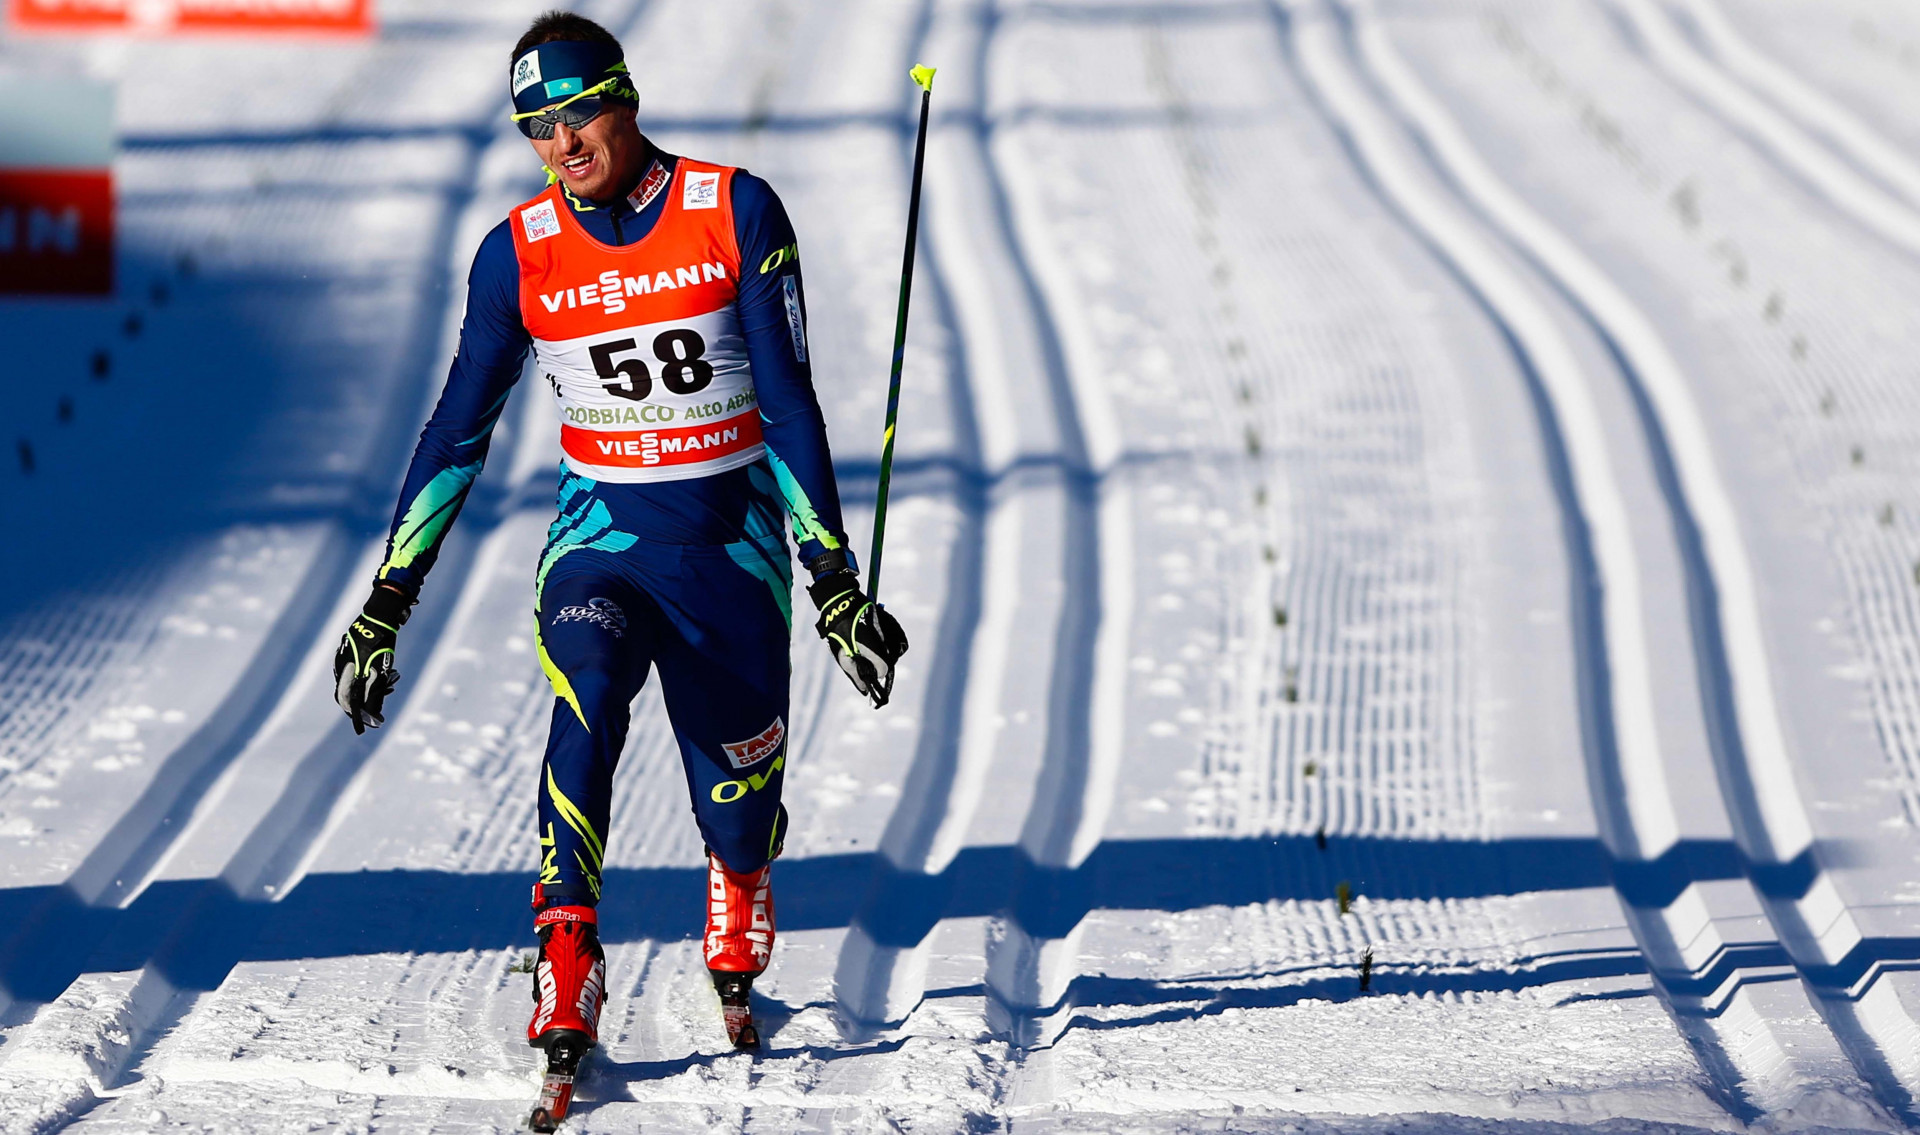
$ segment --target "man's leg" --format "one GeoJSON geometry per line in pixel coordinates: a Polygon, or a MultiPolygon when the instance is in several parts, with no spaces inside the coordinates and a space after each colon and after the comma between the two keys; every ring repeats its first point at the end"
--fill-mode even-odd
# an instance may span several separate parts
{"type": "MultiPolygon", "coordinates": [[[[787,749],[790,672],[788,608],[784,604],[788,576],[777,580],[781,588],[740,567],[738,546],[688,549],[672,579],[648,582],[663,618],[657,653],[664,698],[682,755],[695,815],[706,844],[735,874],[756,873],[776,855],[785,832],[781,798],[787,749]]],[[[784,544],[776,540],[766,560],[784,571],[784,544]]]]}
{"type": "Polygon", "coordinates": [[[649,585],[663,615],[658,654],[662,689],[682,756],[697,821],[709,850],[708,916],[703,945],[730,1037],[738,1048],[759,1046],[749,1007],[750,982],[770,961],[775,932],[770,860],[777,855],[785,833],[785,812],[781,804],[788,739],[790,578],[784,541],[777,537],[718,548],[690,548],[674,573],[649,585]]]}
{"type": "Polygon", "coordinates": [[[547,576],[538,607],[540,661],[556,693],[549,739],[539,787],[538,808],[542,861],[539,880],[544,898],[591,906],[599,901],[614,774],[627,736],[630,704],[647,677],[652,646],[650,604],[597,553],[571,554],[547,576]]]}
{"type": "Polygon", "coordinates": [[[539,657],[557,696],[538,793],[538,819],[543,860],[533,898],[541,950],[535,973],[535,1012],[529,1027],[529,1042],[543,1047],[557,1042],[594,1044],[604,987],[604,955],[599,943],[595,908],[600,895],[614,774],[627,733],[630,703],[648,674],[651,621],[644,600],[599,552],[576,552],[546,576],[538,602],[539,657]]]}

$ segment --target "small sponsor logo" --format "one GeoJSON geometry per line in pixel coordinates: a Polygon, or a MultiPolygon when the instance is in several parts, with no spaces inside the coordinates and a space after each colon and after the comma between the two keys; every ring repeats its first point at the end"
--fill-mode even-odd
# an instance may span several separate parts
{"type": "Polygon", "coordinates": [[[597,959],[583,983],[577,1004],[577,1010],[589,1031],[597,1031],[598,1018],[601,1009],[605,978],[605,963],[603,959],[597,959]]]}
{"type": "Polygon", "coordinates": [[[575,77],[571,77],[544,82],[543,90],[547,98],[559,98],[580,93],[583,88],[582,79],[575,77]]]}
{"type": "Polygon", "coordinates": [[[724,805],[733,803],[745,797],[750,792],[758,792],[772,782],[775,774],[783,770],[785,755],[783,751],[778,753],[764,771],[746,773],[744,778],[719,782],[710,792],[710,797],[715,803],[724,805]]]}
{"type": "Polygon", "coordinates": [[[688,210],[717,208],[719,172],[697,172],[689,171],[684,180],[683,187],[683,208],[688,210]]]}
{"type": "Polygon", "coordinates": [[[670,181],[671,176],[656,159],[641,183],[628,199],[631,208],[637,213],[642,212],[658,195],[670,181]]]}
{"type": "Polygon", "coordinates": [[[622,637],[628,621],[623,611],[610,600],[596,597],[588,600],[586,604],[567,606],[557,613],[553,620],[555,624],[570,622],[588,622],[606,629],[616,638],[622,637]]]}
{"type": "Polygon", "coordinates": [[[783,719],[777,716],[772,723],[758,734],[743,741],[722,744],[730,762],[735,769],[744,769],[763,761],[777,752],[785,740],[785,728],[783,719]]]}
{"type": "Polygon", "coordinates": [[[531,243],[559,234],[560,228],[554,204],[550,199],[539,203],[522,211],[521,216],[526,240],[531,243]]]}
{"type": "Polygon", "coordinates": [[[791,244],[769,254],[761,264],[759,270],[759,274],[765,275],[787,263],[798,263],[797,244],[791,244]]]}
{"type": "Polygon", "coordinates": [[[782,278],[785,307],[795,359],[802,364],[808,361],[804,323],[799,294],[798,281],[794,275],[789,274],[782,278]]]}
{"type": "Polygon", "coordinates": [[[542,79],[539,59],[536,52],[530,52],[515,63],[511,88],[511,94],[515,96],[542,79]]]}

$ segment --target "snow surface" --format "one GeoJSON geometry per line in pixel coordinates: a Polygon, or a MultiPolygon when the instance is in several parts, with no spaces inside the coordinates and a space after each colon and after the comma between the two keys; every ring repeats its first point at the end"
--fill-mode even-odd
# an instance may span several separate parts
{"type": "MultiPolygon", "coordinates": [[[[638,55],[645,127],[669,149],[748,166],[780,188],[806,247],[817,378],[857,539],[872,508],[914,107],[908,64],[939,66],[884,597],[915,638],[888,710],[866,709],[807,634],[796,635],[788,852],[775,870],[782,943],[756,993],[768,1050],[731,1054],[697,950],[701,850],[659,698],[643,691],[616,792],[604,918],[611,1000],[569,1130],[1551,1132],[1908,1130],[1920,1117],[1920,384],[1920,11],[1904,0],[589,0],[638,55]]],[[[539,180],[498,89],[504,51],[537,4],[387,0],[374,41],[0,39],[0,69],[93,74],[119,82],[120,293],[112,302],[0,302],[10,353],[0,412],[35,458],[0,477],[0,1131],[513,1131],[538,1086],[525,1026],[535,779],[551,700],[531,650],[530,573],[549,519],[557,437],[537,398],[509,410],[484,476],[400,645],[404,683],[385,730],[356,739],[328,697],[331,648],[378,558],[396,483],[453,345],[471,249],[539,180]]]]}

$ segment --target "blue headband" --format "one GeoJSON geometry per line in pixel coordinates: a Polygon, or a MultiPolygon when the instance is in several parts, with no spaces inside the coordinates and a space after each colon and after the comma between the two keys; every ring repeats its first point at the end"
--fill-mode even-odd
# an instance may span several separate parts
{"type": "Polygon", "coordinates": [[[510,89],[516,113],[529,113],[553,105],[618,75],[621,81],[607,93],[611,97],[637,103],[637,93],[632,89],[622,54],[618,48],[600,43],[555,40],[529,49],[515,60],[510,71],[510,89]]]}

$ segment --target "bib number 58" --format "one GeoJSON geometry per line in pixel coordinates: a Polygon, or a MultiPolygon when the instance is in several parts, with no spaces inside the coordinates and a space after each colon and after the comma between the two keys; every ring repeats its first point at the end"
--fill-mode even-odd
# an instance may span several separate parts
{"type": "MultiPolygon", "coordinates": [[[[662,365],[659,379],[669,392],[681,395],[696,394],[712,383],[714,366],[703,359],[706,342],[696,330],[680,328],[663,332],[653,340],[653,353],[662,365]]],[[[646,400],[652,392],[653,376],[644,360],[637,358],[614,359],[615,354],[635,350],[637,343],[632,339],[619,339],[597,344],[588,349],[596,373],[604,380],[603,388],[611,394],[634,401],[646,400]]]]}

